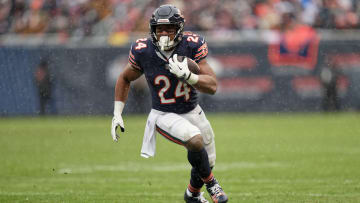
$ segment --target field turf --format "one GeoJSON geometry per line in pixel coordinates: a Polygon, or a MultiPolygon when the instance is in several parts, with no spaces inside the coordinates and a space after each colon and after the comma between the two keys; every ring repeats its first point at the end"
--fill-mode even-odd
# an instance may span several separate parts
{"type": "MultiPolygon", "coordinates": [[[[183,203],[183,194],[189,181],[189,166],[184,148],[174,144],[159,135],[157,137],[157,152],[155,158],[146,159],[139,157],[146,115],[124,115],[126,131],[117,144],[113,142],[110,133],[111,117],[26,117],[0,118],[0,202],[72,202],[171,203],[183,203]]],[[[352,113],[324,114],[317,113],[295,114],[239,114],[207,114],[216,134],[217,154],[217,162],[214,172],[232,202],[360,202],[360,114],[352,113]]]]}

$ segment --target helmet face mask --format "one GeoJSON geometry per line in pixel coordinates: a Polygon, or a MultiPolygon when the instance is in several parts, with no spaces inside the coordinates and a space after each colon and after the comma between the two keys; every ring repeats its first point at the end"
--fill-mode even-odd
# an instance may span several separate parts
{"type": "Polygon", "coordinates": [[[172,49],[181,41],[184,27],[184,23],[185,21],[182,15],[181,14],[179,9],[174,6],[170,5],[163,5],[154,11],[154,12],[150,20],[149,26],[150,28],[150,34],[152,38],[152,40],[155,45],[163,50],[170,50],[172,49]],[[161,42],[160,41],[160,37],[156,35],[156,27],[160,25],[174,25],[175,27],[175,34],[174,39],[167,39],[167,42],[163,36],[161,42]]]}

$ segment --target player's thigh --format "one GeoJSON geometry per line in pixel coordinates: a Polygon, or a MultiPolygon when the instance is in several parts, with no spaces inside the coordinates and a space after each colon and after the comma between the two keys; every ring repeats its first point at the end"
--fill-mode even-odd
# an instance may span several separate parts
{"type": "Polygon", "coordinates": [[[214,137],[215,137],[213,130],[210,123],[206,117],[205,113],[203,111],[200,106],[197,106],[194,110],[186,114],[181,115],[185,118],[200,129],[204,142],[206,151],[207,151],[210,164],[213,167],[215,164],[216,156],[215,141],[214,137]]]}
{"type": "Polygon", "coordinates": [[[166,138],[174,142],[179,144],[183,144],[193,137],[193,136],[201,134],[200,130],[186,119],[183,117],[177,114],[173,113],[168,113],[166,114],[161,116],[157,119],[156,124],[157,131],[166,138]]]}
{"type": "Polygon", "coordinates": [[[186,114],[182,114],[183,117],[189,121],[194,125],[200,129],[205,145],[207,145],[213,142],[214,142],[214,138],[215,136],[212,128],[210,123],[206,117],[205,113],[204,112],[200,106],[197,106],[195,109],[190,112],[186,114]]]}

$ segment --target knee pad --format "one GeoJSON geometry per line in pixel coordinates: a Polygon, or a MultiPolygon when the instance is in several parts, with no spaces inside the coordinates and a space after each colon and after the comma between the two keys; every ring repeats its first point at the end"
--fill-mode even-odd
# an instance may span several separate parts
{"type": "Polygon", "coordinates": [[[206,119],[204,122],[200,123],[199,127],[201,131],[201,134],[203,138],[205,146],[205,148],[208,154],[209,162],[211,167],[214,167],[216,158],[215,140],[214,139],[215,136],[210,124],[208,120],[206,119]]]}
{"type": "Polygon", "coordinates": [[[215,142],[211,142],[210,144],[206,145],[205,146],[205,150],[207,151],[208,155],[208,156],[210,167],[214,167],[215,166],[216,156],[215,142]]]}
{"type": "Polygon", "coordinates": [[[212,168],[215,164],[216,156],[214,133],[210,123],[207,119],[205,115],[202,111],[201,108],[199,109],[195,109],[198,110],[194,113],[186,114],[185,116],[192,124],[197,126],[201,133],[205,146],[205,148],[208,154],[210,165],[212,168]],[[196,112],[199,111],[200,113],[196,112]]]}

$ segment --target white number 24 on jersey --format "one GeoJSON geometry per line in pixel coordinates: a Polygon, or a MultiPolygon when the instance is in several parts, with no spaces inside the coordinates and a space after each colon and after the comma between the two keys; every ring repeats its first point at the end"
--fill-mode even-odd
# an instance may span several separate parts
{"type": "Polygon", "coordinates": [[[188,101],[190,97],[190,94],[191,90],[186,83],[182,82],[183,81],[178,81],[174,94],[175,98],[171,98],[165,98],[165,94],[169,89],[171,84],[169,79],[167,76],[163,75],[160,75],[156,77],[154,81],[155,83],[155,85],[160,85],[162,81],[164,85],[160,90],[159,89],[158,95],[162,104],[169,104],[174,103],[176,102],[175,97],[176,98],[184,96],[185,97],[185,101],[188,101]]]}

